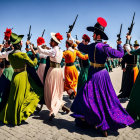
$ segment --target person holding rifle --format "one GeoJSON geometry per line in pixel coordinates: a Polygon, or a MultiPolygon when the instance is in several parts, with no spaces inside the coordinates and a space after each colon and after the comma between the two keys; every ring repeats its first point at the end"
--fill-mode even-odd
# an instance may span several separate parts
{"type": "MultiPolygon", "coordinates": [[[[130,99],[129,101],[126,109],[130,115],[131,115],[134,120],[140,120],[140,93],[139,95],[140,87],[140,74],[139,72],[136,80],[132,88],[130,95],[130,99]]],[[[127,53],[129,53],[129,55],[134,56],[140,55],[140,49],[136,49],[131,51],[127,53]]],[[[135,41],[134,47],[137,48],[139,47],[139,45],[137,41],[135,41]]],[[[131,37],[130,35],[130,37],[129,40],[131,37]]]]}
{"type": "Polygon", "coordinates": [[[50,45],[52,48],[48,50],[49,49],[42,49],[42,47],[40,44],[38,47],[39,53],[41,53],[47,56],[50,56],[50,67],[49,67],[45,81],[44,88],[44,97],[45,103],[50,112],[49,115],[49,119],[51,122],[54,117],[55,117],[61,107],[64,112],[69,113],[70,109],[65,106],[64,107],[63,96],[64,87],[63,76],[63,69],[62,69],[60,64],[63,56],[63,51],[59,48],[58,44],[59,45],[63,39],[62,35],[59,33],[51,33],[51,36],[50,45]]]}
{"type": "Polygon", "coordinates": [[[104,136],[107,136],[107,130],[111,129],[114,130],[124,127],[127,125],[131,125],[134,121],[121,105],[119,100],[117,97],[111,81],[109,75],[109,74],[105,68],[105,64],[107,57],[116,58],[121,58],[124,54],[121,44],[122,43],[121,41],[117,41],[117,51],[116,49],[112,49],[108,44],[104,44],[101,40],[108,40],[108,38],[104,30],[107,25],[107,23],[105,19],[101,17],[99,17],[96,24],[92,27],[87,27],[87,30],[93,32],[93,38],[95,42],[88,45],[84,45],[82,42],[78,45],[78,49],[86,54],[88,54],[90,62],[90,66],[88,74],[88,79],[84,86],[79,90],[75,99],[71,107],[71,111],[74,113],[71,116],[75,118],[75,120],[76,124],[80,126],[87,125],[95,127],[96,129],[100,129],[104,136]]]}
{"type": "MultiPolygon", "coordinates": [[[[121,64],[122,64],[123,75],[122,79],[122,83],[120,93],[118,96],[118,98],[129,98],[130,96],[131,91],[134,84],[139,71],[137,65],[137,55],[130,55],[128,54],[123,56],[121,64]]],[[[129,37],[132,31],[134,23],[133,24],[134,20],[135,12],[133,18],[130,28],[128,28],[127,38],[126,40],[126,44],[124,46],[125,52],[128,52],[132,50],[132,46],[130,44],[130,39],[131,41],[130,37],[129,37]]]]}
{"type": "MultiPolygon", "coordinates": [[[[87,60],[88,59],[88,55],[83,55],[80,51],[72,49],[73,43],[73,41],[71,40],[66,40],[66,46],[67,50],[63,52],[63,57],[65,60],[66,65],[65,68],[65,77],[64,90],[67,91],[68,95],[69,93],[69,98],[72,99],[74,99],[76,95],[77,91],[76,93],[76,89],[78,82],[78,72],[74,64],[76,57],[77,56],[84,60],[87,60]]],[[[71,36],[71,34],[69,33],[67,33],[67,37],[70,38],[71,36]]]]}

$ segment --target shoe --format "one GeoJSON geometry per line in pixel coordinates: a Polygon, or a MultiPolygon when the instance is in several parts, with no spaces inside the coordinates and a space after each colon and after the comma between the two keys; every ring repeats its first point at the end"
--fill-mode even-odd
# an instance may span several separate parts
{"type": "Polygon", "coordinates": [[[72,92],[69,97],[69,99],[73,100],[75,98],[75,94],[76,93],[72,92]]]}
{"type": "Polygon", "coordinates": [[[64,105],[62,108],[62,110],[68,114],[70,111],[70,109],[64,105]]]}
{"type": "Polygon", "coordinates": [[[107,131],[102,131],[103,136],[106,137],[108,136],[107,131]]]}
{"type": "Polygon", "coordinates": [[[51,114],[50,118],[49,116],[49,121],[52,121],[55,116],[54,114],[51,114]]]}

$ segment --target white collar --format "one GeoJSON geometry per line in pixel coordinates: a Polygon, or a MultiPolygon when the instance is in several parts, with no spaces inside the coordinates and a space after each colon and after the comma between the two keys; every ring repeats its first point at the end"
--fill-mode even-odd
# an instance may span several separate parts
{"type": "Polygon", "coordinates": [[[67,49],[73,52],[74,52],[74,48],[73,50],[72,47],[70,47],[67,49]]]}

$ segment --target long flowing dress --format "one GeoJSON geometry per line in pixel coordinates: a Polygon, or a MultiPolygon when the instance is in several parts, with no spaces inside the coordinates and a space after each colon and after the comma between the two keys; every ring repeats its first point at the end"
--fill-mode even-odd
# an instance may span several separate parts
{"type": "Polygon", "coordinates": [[[122,64],[122,69],[125,68],[127,69],[125,70],[127,71],[123,72],[122,80],[122,84],[120,92],[121,94],[117,96],[120,98],[125,98],[125,97],[129,98],[130,96],[131,91],[133,86],[135,82],[139,71],[137,65],[136,66],[137,62],[137,56],[135,56],[127,54],[128,55],[124,55],[123,57],[122,64]],[[126,66],[124,65],[127,64],[126,66]]]}
{"type": "MultiPolygon", "coordinates": [[[[128,112],[132,117],[134,119],[140,120],[140,72],[137,77],[136,81],[131,91],[130,98],[130,100],[128,104],[126,109],[128,112]]],[[[133,51],[129,52],[133,55],[140,55],[140,49],[133,51]]]]}
{"type": "Polygon", "coordinates": [[[80,73],[78,79],[77,91],[86,83],[88,76],[88,72],[90,64],[90,63],[89,59],[85,60],[83,60],[79,58],[79,63],[81,68],[80,73]]]}
{"type": "Polygon", "coordinates": [[[39,52],[48,56],[50,56],[50,67],[47,73],[46,80],[45,78],[44,91],[44,97],[45,103],[47,107],[50,111],[49,116],[53,115],[52,114],[56,115],[61,107],[62,107],[64,103],[62,99],[63,99],[64,84],[63,79],[63,69],[62,69],[60,64],[62,59],[63,53],[63,51],[59,49],[59,46],[55,46],[55,47],[49,50],[45,49],[42,49],[40,45],[38,48],[39,52]]]}
{"type": "Polygon", "coordinates": [[[68,92],[67,93],[70,95],[72,93],[71,90],[75,93],[76,96],[76,89],[78,81],[78,72],[74,64],[76,57],[77,56],[84,60],[87,60],[88,59],[88,55],[83,55],[80,51],[72,49],[73,48],[69,47],[68,50],[64,51],[63,53],[63,57],[65,60],[66,65],[65,68],[65,77],[64,90],[68,92]]]}
{"type": "MultiPolygon", "coordinates": [[[[33,67],[31,67],[31,66],[27,64],[27,67],[28,79],[31,86],[34,91],[41,94],[41,99],[39,103],[40,104],[44,104],[44,95],[43,97],[44,93],[44,85],[41,81],[36,71],[38,67],[38,64],[40,63],[37,63],[37,66],[33,67]]],[[[33,51],[28,51],[27,54],[31,60],[34,60],[34,56],[35,57],[33,53],[31,52],[33,51]]],[[[39,58],[39,54],[36,54],[36,59],[37,57],[38,62],[40,61],[39,58]]]]}
{"type": "Polygon", "coordinates": [[[111,129],[115,130],[122,127],[125,127],[125,125],[129,125],[133,123],[134,121],[121,105],[119,100],[117,97],[111,82],[109,75],[107,71],[103,66],[105,62],[107,57],[122,57],[124,53],[120,45],[117,46],[118,50],[113,49],[106,44],[104,44],[101,42],[96,42],[89,45],[85,45],[81,43],[79,44],[78,49],[83,52],[87,54],[88,54],[91,65],[89,69],[88,78],[88,79],[85,85],[79,90],[75,99],[71,107],[71,111],[74,113],[71,115],[77,119],[82,118],[90,125],[93,125],[102,129],[100,130],[106,130],[111,129]]]}
{"type": "Polygon", "coordinates": [[[44,85],[44,74],[46,66],[46,60],[47,56],[43,54],[39,54],[40,61],[39,66],[37,72],[38,75],[43,85],[44,85]]]}
{"type": "Polygon", "coordinates": [[[28,77],[26,69],[26,64],[30,65],[31,66],[35,66],[37,63],[37,59],[35,58],[33,62],[29,57],[28,57],[26,53],[20,52],[22,51],[17,50],[9,54],[7,53],[2,56],[8,58],[9,60],[15,72],[14,72],[11,83],[9,97],[7,102],[5,106],[1,112],[0,113],[0,121],[1,121],[6,124],[18,125],[22,123],[21,122],[27,119],[35,110],[39,101],[40,97],[40,93],[35,93],[31,88],[30,84],[28,80],[28,77]]]}

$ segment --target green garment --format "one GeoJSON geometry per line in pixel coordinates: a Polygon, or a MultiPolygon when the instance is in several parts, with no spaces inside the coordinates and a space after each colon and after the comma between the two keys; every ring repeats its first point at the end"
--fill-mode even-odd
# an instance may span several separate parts
{"type": "Polygon", "coordinates": [[[109,58],[108,62],[109,72],[112,71],[112,62],[109,58]]]}
{"type": "Polygon", "coordinates": [[[88,73],[89,67],[81,67],[81,69],[80,74],[78,78],[78,82],[77,91],[86,83],[88,77],[88,73]]]}
{"type": "Polygon", "coordinates": [[[10,80],[11,82],[12,78],[14,72],[12,67],[7,67],[9,68],[5,68],[3,72],[4,76],[9,80],[10,80]]]}
{"type": "Polygon", "coordinates": [[[79,62],[78,57],[76,57],[74,64],[77,70],[80,72],[81,70],[79,62]]]}
{"type": "Polygon", "coordinates": [[[39,66],[40,60],[38,52],[36,55],[35,53],[35,57],[32,52],[33,51],[28,51],[27,54],[31,60],[35,59],[33,58],[36,57],[38,61],[36,67],[35,65],[36,72],[39,66]]]}
{"type": "MultiPolygon", "coordinates": [[[[17,125],[21,124],[21,122],[27,119],[35,110],[39,101],[40,97],[39,93],[36,94],[31,88],[28,79],[27,71],[26,70],[22,72],[14,72],[11,83],[10,91],[8,100],[5,106],[1,112],[0,113],[0,120],[6,124],[10,124],[17,125]]],[[[18,51],[17,51],[13,53],[10,53],[8,57],[13,69],[19,69],[24,68],[26,64],[27,64],[34,67],[37,63],[37,59],[35,58],[33,62],[31,59],[26,55],[28,54],[18,51]]]]}
{"type": "Polygon", "coordinates": [[[1,77],[0,78],[0,110],[2,110],[6,103],[8,99],[10,87],[10,85],[12,78],[14,72],[12,67],[8,67],[10,68],[5,68],[1,77]]]}
{"type": "MultiPolygon", "coordinates": [[[[140,120],[140,73],[139,73],[136,80],[134,85],[131,91],[130,98],[130,100],[128,104],[126,109],[128,112],[132,117],[134,119],[140,120]]],[[[132,55],[140,55],[140,49],[136,50],[134,50],[130,52],[132,55]]]]}
{"type": "Polygon", "coordinates": [[[107,62],[105,62],[105,67],[108,72],[109,72],[109,68],[107,62]]]}

